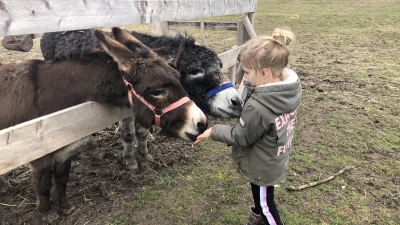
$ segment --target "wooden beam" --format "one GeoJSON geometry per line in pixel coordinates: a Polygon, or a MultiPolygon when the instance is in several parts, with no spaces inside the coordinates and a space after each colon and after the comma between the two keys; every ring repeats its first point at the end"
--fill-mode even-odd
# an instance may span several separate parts
{"type": "Polygon", "coordinates": [[[250,38],[250,39],[255,37],[257,36],[254,30],[252,23],[249,18],[247,14],[243,14],[245,15],[241,16],[242,21],[244,26],[245,27],[250,38]]]}
{"type": "Polygon", "coordinates": [[[69,30],[84,29],[96,27],[107,27],[149,23],[167,21],[184,20],[252,12],[256,10],[257,0],[248,0],[244,1],[232,0],[209,0],[205,1],[183,0],[134,0],[130,1],[124,0],[62,0],[0,0],[0,36],[12,35],[31,34],[69,30]]]}
{"type": "MultiPolygon", "coordinates": [[[[242,20],[238,20],[240,21],[237,21],[237,25],[236,40],[236,45],[238,46],[242,45],[246,42],[245,39],[246,38],[245,35],[246,34],[244,26],[242,20]]],[[[236,66],[237,72],[236,70],[235,80],[232,80],[232,83],[233,81],[235,85],[241,83],[243,76],[243,71],[239,62],[237,62],[236,66]]]]}
{"type": "Polygon", "coordinates": [[[152,26],[152,33],[155,35],[162,35],[167,36],[169,33],[169,27],[168,22],[156,22],[158,23],[153,23],[152,26]]]}
{"type": "MultiPolygon", "coordinates": [[[[244,26],[247,32],[247,34],[250,39],[253,38],[257,37],[257,36],[254,30],[253,25],[254,13],[249,13],[242,16],[241,17],[243,26],[244,26]]],[[[245,99],[247,95],[248,90],[247,89],[244,85],[244,78],[243,76],[244,72],[240,65],[239,64],[236,77],[237,81],[240,81],[238,92],[242,99],[245,99]]]]}
{"type": "Polygon", "coordinates": [[[247,13],[246,13],[252,26],[254,27],[254,12],[249,12],[247,13]]]}
{"type": "MultiPolygon", "coordinates": [[[[204,21],[204,25],[205,29],[212,29],[225,30],[229,30],[236,31],[237,29],[237,24],[232,22],[208,22],[204,21]]],[[[181,22],[175,21],[168,21],[168,22],[170,29],[180,29],[183,27],[192,27],[196,29],[200,29],[201,23],[202,22],[195,22],[197,21],[192,22],[186,21],[181,22]]]]}
{"type": "Polygon", "coordinates": [[[235,85],[236,85],[236,64],[228,68],[229,77],[228,77],[231,82],[235,85]]]}
{"type": "Polygon", "coordinates": [[[62,147],[100,130],[108,126],[133,114],[132,109],[122,109],[114,106],[101,104],[94,102],[88,102],[41,117],[6,129],[0,130],[0,175],[8,171],[30,162],[62,147]]]}
{"type": "Polygon", "coordinates": [[[230,50],[225,52],[218,55],[221,60],[223,63],[223,69],[227,69],[230,67],[234,66],[237,62],[237,57],[243,47],[243,44],[242,46],[238,46],[233,48],[230,50]]]}
{"type": "Polygon", "coordinates": [[[205,23],[202,19],[200,22],[200,44],[204,46],[205,46],[205,23]]]}

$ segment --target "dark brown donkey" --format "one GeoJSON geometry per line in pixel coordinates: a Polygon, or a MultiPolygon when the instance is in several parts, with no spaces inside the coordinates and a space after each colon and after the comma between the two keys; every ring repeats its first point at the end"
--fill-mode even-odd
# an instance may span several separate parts
{"type": "MultiPolygon", "coordinates": [[[[134,112],[138,121],[145,127],[150,128],[155,122],[155,112],[165,109],[177,102],[181,102],[181,105],[162,115],[160,123],[164,133],[187,140],[194,141],[197,136],[207,128],[206,115],[191,101],[187,97],[187,93],[179,83],[179,73],[162,60],[151,50],[125,31],[118,28],[112,28],[113,34],[116,40],[104,35],[100,30],[94,30],[94,37],[99,40],[105,51],[90,51],[54,61],[31,60],[15,64],[6,64],[0,65],[0,130],[54,112],[88,101],[94,101],[113,104],[122,107],[131,107],[128,96],[128,91],[134,91],[139,97],[134,94],[132,98],[134,112]],[[154,111],[150,110],[149,105],[154,106],[154,111]],[[146,105],[141,101],[141,97],[145,99],[146,105]]],[[[79,141],[71,144],[45,156],[31,162],[32,180],[37,196],[37,208],[46,220],[57,214],[51,207],[51,202],[49,197],[53,177],[56,189],[58,213],[69,214],[75,208],[68,203],[66,196],[66,184],[69,178],[71,163],[72,150],[86,141],[90,140],[89,136],[79,141]]]]}

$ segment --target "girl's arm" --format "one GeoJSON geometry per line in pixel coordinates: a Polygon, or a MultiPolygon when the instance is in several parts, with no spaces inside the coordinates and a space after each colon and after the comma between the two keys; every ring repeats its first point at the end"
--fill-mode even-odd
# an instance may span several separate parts
{"type": "Polygon", "coordinates": [[[262,117],[255,107],[247,103],[241,114],[236,125],[233,127],[226,125],[217,124],[213,126],[209,135],[213,140],[225,143],[229,145],[233,145],[238,146],[245,147],[253,144],[264,135],[267,130],[266,126],[263,122],[262,117]]]}

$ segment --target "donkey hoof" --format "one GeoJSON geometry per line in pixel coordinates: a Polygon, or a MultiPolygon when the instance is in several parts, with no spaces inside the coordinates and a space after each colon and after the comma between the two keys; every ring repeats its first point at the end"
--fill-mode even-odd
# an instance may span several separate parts
{"type": "Polygon", "coordinates": [[[137,170],[138,168],[138,164],[137,163],[133,164],[128,164],[127,162],[127,165],[126,165],[129,170],[137,170]]]}
{"type": "Polygon", "coordinates": [[[45,213],[40,213],[41,215],[41,220],[45,222],[45,223],[52,224],[58,224],[58,223],[60,219],[60,217],[56,211],[52,210],[49,211],[45,213]]]}
{"type": "Polygon", "coordinates": [[[68,206],[60,208],[59,210],[60,214],[65,215],[63,216],[67,216],[71,214],[75,211],[76,207],[74,206],[72,206],[68,205],[68,206]]]}
{"type": "Polygon", "coordinates": [[[147,161],[150,162],[154,162],[154,160],[151,154],[146,154],[142,157],[147,161]]]}

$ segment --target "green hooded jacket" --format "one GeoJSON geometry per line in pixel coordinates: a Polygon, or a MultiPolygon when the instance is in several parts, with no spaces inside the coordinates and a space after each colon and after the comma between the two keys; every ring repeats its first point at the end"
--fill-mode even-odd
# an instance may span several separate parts
{"type": "Polygon", "coordinates": [[[296,123],[296,110],[301,101],[302,93],[301,85],[297,75],[294,71],[285,68],[284,73],[283,81],[271,84],[264,85],[253,88],[249,86],[251,94],[245,104],[237,123],[234,127],[218,124],[213,126],[211,132],[211,139],[217,141],[232,145],[232,155],[233,161],[239,173],[253,183],[259,186],[271,186],[285,181],[285,172],[288,167],[290,150],[292,143],[295,121],[296,123]]]}

